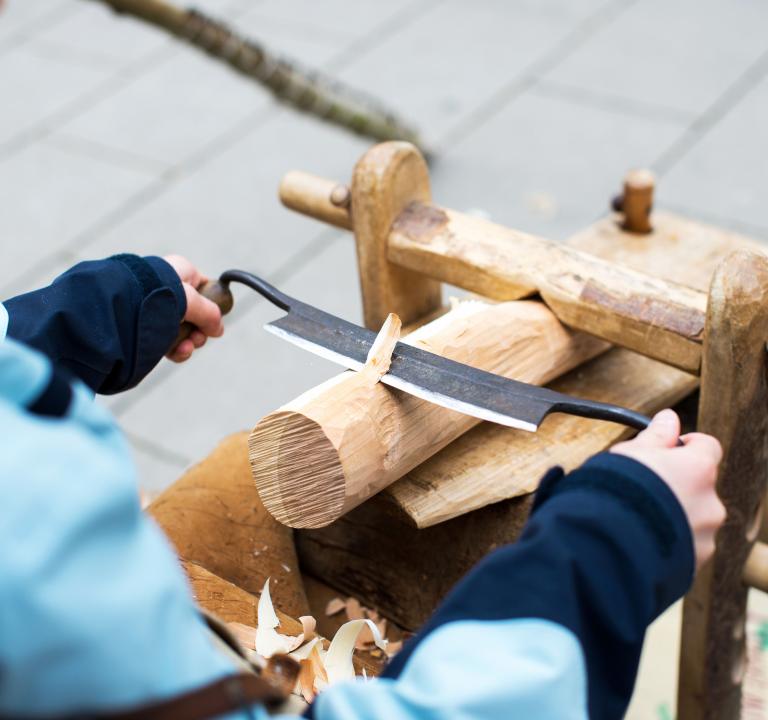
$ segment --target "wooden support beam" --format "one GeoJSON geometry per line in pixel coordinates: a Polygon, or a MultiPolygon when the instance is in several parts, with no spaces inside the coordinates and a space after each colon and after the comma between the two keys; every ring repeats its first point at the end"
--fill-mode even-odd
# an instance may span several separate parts
{"type": "Polygon", "coordinates": [[[703,358],[698,430],[717,436],[724,448],[717,488],[728,514],[725,523],[718,533],[715,556],[699,573],[684,603],[677,716],[679,720],[736,720],[740,717],[741,687],[746,665],[745,623],[747,591],[742,578],[744,566],[757,534],[761,517],[761,507],[768,480],[768,388],[766,382],[766,339],[768,335],[768,259],[763,255],[743,250],[732,254],[717,268],[710,288],[703,358]]]}
{"type": "Polygon", "coordinates": [[[364,154],[355,166],[351,187],[351,211],[353,216],[365,326],[378,331],[389,313],[397,313],[405,326],[438,310],[442,303],[440,283],[422,273],[409,270],[392,263],[387,253],[389,232],[393,222],[407,206],[414,202],[430,202],[431,196],[428,169],[422,156],[412,144],[401,142],[390,142],[377,145],[364,154]]]}
{"type": "MultiPolygon", "coordinates": [[[[706,295],[672,281],[652,277],[567,246],[431,204],[426,164],[415,149],[406,143],[384,143],[371,149],[357,164],[352,187],[352,226],[356,236],[366,326],[377,330],[389,312],[396,312],[407,325],[435,311],[440,305],[438,279],[499,301],[519,299],[538,293],[563,323],[694,374],[699,374],[706,295]]],[[[338,184],[292,172],[282,181],[281,196],[289,207],[343,227],[347,217],[331,200],[331,191],[338,184]]],[[[642,177],[632,181],[628,199],[635,228],[644,202],[648,202],[648,183],[642,177]]],[[[660,233],[651,233],[639,239],[658,240],[660,233]]]]}
{"type": "MultiPolygon", "coordinates": [[[[249,437],[251,467],[262,502],[277,519],[293,527],[321,527],[332,522],[433,455],[480,421],[475,418],[442,408],[379,383],[376,374],[347,372],[312,390],[261,420],[249,437]]],[[[438,354],[487,370],[535,384],[546,383],[607,349],[607,344],[590,336],[566,330],[544,304],[526,301],[493,305],[477,302],[464,304],[414,333],[406,341],[438,354]]]]}
{"type": "Polygon", "coordinates": [[[544,301],[565,324],[692,373],[699,372],[707,295],[693,289],[618,266],[564,245],[500,226],[483,219],[421,203],[411,203],[397,218],[389,235],[388,258],[399,265],[497,300],[511,300],[539,293],[544,301]]]}

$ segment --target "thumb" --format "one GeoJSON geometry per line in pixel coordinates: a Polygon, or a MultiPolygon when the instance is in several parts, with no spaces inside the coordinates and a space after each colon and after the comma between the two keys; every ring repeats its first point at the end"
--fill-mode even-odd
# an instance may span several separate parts
{"type": "Polygon", "coordinates": [[[650,448],[670,448],[675,447],[680,433],[680,421],[676,413],[670,409],[665,409],[656,414],[653,418],[650,425],[637,436],[634,441],[635,445],[650,448]]]}

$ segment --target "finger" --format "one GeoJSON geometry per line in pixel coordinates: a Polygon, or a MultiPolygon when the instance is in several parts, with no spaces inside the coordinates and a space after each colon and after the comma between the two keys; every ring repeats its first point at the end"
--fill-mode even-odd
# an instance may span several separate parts
{"type": "Polygon", "coordinates": [[[675,446],[680,432],[680,421],[676,413],[669,409],[665,409],[656,414],[647,428],[637,435],[633,442],[636,447],[661,448],[670,448],[675,446]]]}
{"type": "Polygon", "coordinates": [[[187,282],[195,288],[199,287],[201,284],[207,280],[191,261],[184,257],[179,255],[169,255],[162,258],[173,267],[182,282],[187,282]]]}
{"type": "Polygon", "coordinates": [[[197,327],[200,332],[207,336],[216,337],[220,336],[223,332],[222,318],[220,309],[215,303],[204,297],[194,289],[191,285],[184,283],[184,288],[187,300],[187,310],[184,319],[190,322],[197,327]]]}
{"type": "Polygon", "coordinates": [[[198,349],[204,346],[207,340],[207,336],[198,330],[194,330],[190,335],[190,339],[192,340],[195,349],[198,349]]]}
{"type": "Polygon", "coordinates": [[[168,359],[177,363],[183,362],[191,356],[194,350],[194,344],[191,338],[186,338],[180,342],[172,352],[167,355],[168,359]]]}
{"type": "Polygon", "coordinates": [[[686,449],[706,457],[717,466],[720,462],[723,455],[722,447],[719,441],[712,436],[707,434],[694,432],[687,434],[681,438],[685,445],[686,449]]]}

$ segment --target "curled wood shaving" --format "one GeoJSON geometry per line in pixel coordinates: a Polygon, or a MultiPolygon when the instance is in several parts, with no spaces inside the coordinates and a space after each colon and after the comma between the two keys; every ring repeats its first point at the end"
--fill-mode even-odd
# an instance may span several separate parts
{"type": "Polygon", "coordinates": [[[324,658],[324,664],[330,685],[343,680],[354,679],[355,674],[352,657],[357,638],[364,626],[369,627],[373,635],[375,645],[386,652],[387,641],[381,637],[375,624],[370,619],[356,619],[348,622],[341,626],[335,635],[324,658]]]}
{"type": "Polygon", "coordinates": [[[292,636],[281,634],[276,629],[279,625],[279,620],[274,609],[269,590],[270,579],[268,577],[258,602],[258,616],[255,641],[255,651],[267,659],[278,654],[286,654],[290,653],[298,648],[313,636],[316,624],[314,618],[310,616],[303,616],[300,620],[302,624],[302,632],[297,636],[292,636]]]}
{"type": "Polygon", "coordinates": [[[364,619],[364,615],[362,607],[359,601],[356,598],[348,597],[345,604],[346,608],[346,613],[348,620],[359,620],[364,619]]]}
{"type": "Polygon", "coordinates": [[[325,611],[326,616],[332,616],[338,613],[347,607],[345,601],[337,597],[332,599],[327,603],[325,611]]]}

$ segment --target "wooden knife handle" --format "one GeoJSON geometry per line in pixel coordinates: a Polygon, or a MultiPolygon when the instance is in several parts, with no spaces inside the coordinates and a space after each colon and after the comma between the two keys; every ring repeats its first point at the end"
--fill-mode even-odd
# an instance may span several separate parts
{"type": "MultiPolygon", "coordinates": [[[[220,309],[223,316],[230,312],[234,303],[233,297],[228,283],[223,283],[217,280],[212,280],[203,283],[197,288],[201,295],[214,302],[220,309]]],[[[180,343],[187,338],[197,326],[189,322],[185,321],[180,324],[179,332],[171,348],[168,352],[169,354],[173,353],[180,343]]]]}

